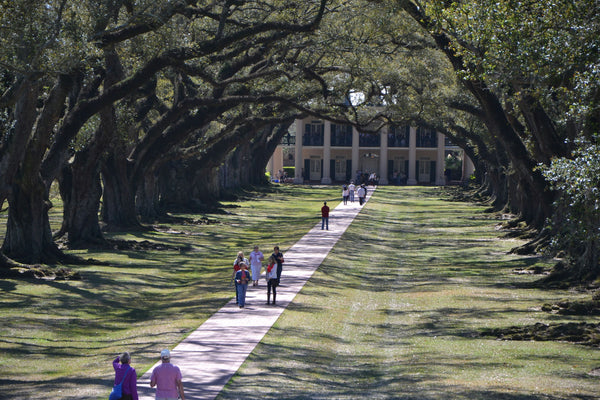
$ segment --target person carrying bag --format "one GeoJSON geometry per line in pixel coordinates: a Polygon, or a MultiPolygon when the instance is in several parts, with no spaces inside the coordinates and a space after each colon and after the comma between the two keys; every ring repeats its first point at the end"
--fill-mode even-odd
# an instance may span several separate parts
{"type": "Polygon", "coordinates": [[[135,369],[131,365],[131,355],[127,351],[113,360],[113,367],[115,371],[115,376],[113,389],[109,397],[109,400],[138,400],[137,385],[137,375],[135,369]]]}
{"type": "Polygon", "coordinates": [[[123,397],[122,390],[122,386],[128,373],[131,368],[127,368],[126,372],[122,380],[119,384],[115,384],[109,396],[109,400],[119,400],[123,397]]]}

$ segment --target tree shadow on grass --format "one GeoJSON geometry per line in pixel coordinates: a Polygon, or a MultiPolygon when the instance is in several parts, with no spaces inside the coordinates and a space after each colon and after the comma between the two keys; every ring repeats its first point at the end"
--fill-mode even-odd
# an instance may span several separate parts
{"type": "Polygon", "coordinates": [[[102,397],[108,397],[113,385],[112,378],[114,378],[114,373],[112,377],[108,376],[104,378],[92,377],[71,377],[52,379],[40,381],[33,383],[15,379],[0,379],[0,385],[3,389],[0,392],[0,400],[26,399],[37,400],[63,400],[96,399],[102,397]],[[9,390],[4,388],[12,388],[9,390]]]}

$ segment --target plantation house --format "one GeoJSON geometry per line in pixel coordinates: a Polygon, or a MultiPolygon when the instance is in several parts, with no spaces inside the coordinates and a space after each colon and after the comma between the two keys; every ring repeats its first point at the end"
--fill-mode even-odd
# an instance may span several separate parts
{"type": "Polygon", "coordinates": [[[377,134],[363,133],[349,125],[338,125],[325,120],[317,120],[310,118],[297,119],[282,143],[276,150],[268,166],[272,179],[278,179],[283,166],[293,162],[295,172],[293,179],[293,183],[316,182],[326,184],[355,181],[374,173],[379,177],[379,184],[425,184],[444,185],[452,181],[466,181],[473,172],[473,164],[458,146],[453,145],[442,133],[419,127],[384,126],[377,134]],[[446,159],[452,157],[458,157],[463,161],[459,171],[446,171],[446,159]]]}

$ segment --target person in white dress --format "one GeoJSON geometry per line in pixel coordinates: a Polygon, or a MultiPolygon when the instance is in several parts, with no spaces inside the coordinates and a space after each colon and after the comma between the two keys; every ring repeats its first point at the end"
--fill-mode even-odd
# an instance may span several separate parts
{"type": "Polygon", "coordinates": [[[264,254],[259,250],[259,246],[255,245],[253,250],[250,254],[250,262],[252,278],[253,282],[253,286],[258,286],[258,283],[260,276],[262,265],[262,261],[264,261],[264,254]]]}

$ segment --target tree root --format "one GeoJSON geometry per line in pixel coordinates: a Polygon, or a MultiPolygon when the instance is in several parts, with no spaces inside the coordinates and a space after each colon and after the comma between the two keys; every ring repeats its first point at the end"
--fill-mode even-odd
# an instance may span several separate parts
{"type": "Polygon", "coordinates": [[[11,259],[0,253],[0,278],[27,278],[36,279],[59,280],[78,280],[82,278],[79,273],[68,268],[62,267],[53,267],[41,264],[23,264],[11,259]]]}
{"type": "Polygon", "coordinates": [[[538,341],[564,341],[594,347],[600,347],[600,324],[587,323],[583,322],[579,323],[555,323],[549,324],[537,323],[533,325],[525,326],[516,326],[504,328],[487,329],[481,332],[481,336],[493,336],[503,340],[510,340],[527,341],[531,340],[538,341]]]}

